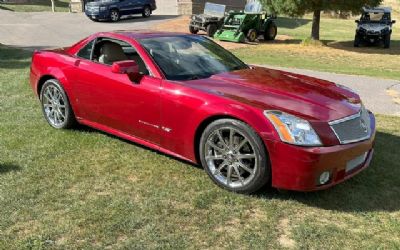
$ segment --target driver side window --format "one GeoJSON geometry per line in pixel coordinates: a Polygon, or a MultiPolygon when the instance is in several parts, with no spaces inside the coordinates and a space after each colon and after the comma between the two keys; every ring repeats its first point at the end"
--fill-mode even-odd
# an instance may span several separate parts
{"type": "Polygon", "coordinates": [[[91,60],[93,48],[95,40],[92,40],[80,50],[77,54],[77,56],[84,59],[91,60]]]}
{"type": "Polygon", "coordinates": [[[94,62],[103,64],[107,65],[111,65],[115,62],[127,60],[134,60],[138,64],[140,73],[142,75],[151,75],[146,65],[139,54],[137,53],[136,49],[129,44],[123,41],[118,40],[109,38],[98,38],[91,41],[80,50],[77,54],[78,57],[85,59],[90,60],[94,62]]]}
{"type": "Polygon", "coordinates": [[[137,52],[136,49],[129,44],[123,41],[118,40],[109,38],[99,38],[96,42],[93,49],[93,55],[92,60],[99,63],[107,65],[111,65],[115,62],[127,60],[134,60],[138,64],[140,73],[142,75],[149,75],[149,71],[146,65],[140,56],[137,52]]]}

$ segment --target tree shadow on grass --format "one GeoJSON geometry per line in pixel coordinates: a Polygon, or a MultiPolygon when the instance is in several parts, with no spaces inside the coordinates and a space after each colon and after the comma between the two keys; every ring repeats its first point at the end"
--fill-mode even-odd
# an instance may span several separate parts
{"type": "Polygon", "coordinates": [[[326,43],[328,47],[334,48],[335,49],[349,51],[362,54],[372,54],[393,55],[400,55],[400,40],[392,40],[391,43],[391,47],[387,49],[384,49],[382,43],[376,44],[363,44],[359,46],[361,47],[354,47],[353,45],[354,41],[329,41],[326,43]]]}
{"type": "Polygon", "coordinates": [[[100,130],[95,129],[91,127],[84,125],[79,125],[74,129],[79,132],[94,133],[102,134],[104,135],[115,139],[120,140],[145,150],[150,150],[150,151],[155,153],[158,155],[167,157],[172,158],[184,164],[188,164],[194,167],[200,169],[204,169],[199,165],[191,162],[162,152],[156,150],[140,144],[131,141],[111,134],[105,132],[100,130]]]}
{"type": "Polygon", "coordinates": [[[376,136],[375,154],[371,165],[361,173],[345,182],[326,190],[306,193],[289,191],[280,192],[273,189],[260,191],[256,196],[267,199],[272,198],[286,200],[294,200],[313,207],[342,212],[353,212],[400,211],[400,156],[398,153],[400,149],[400,137],[385,133],[378,132],[376,136]]]}
{"type": "Polygon", "coordinates": [[[14,171],[20,171],[21,169],[21,167],[17,165],[10,163],[0,163],[0,174],[2,174],[14,171]]]}
{"type": "Polygon", "coordinates": [[[31,62],[32,53],[30,51],[9,47],[2,45],[0,45],[0,69],[20,69],[25,68],[29,66],[31,62]]]}
{"type": "MultiPolygon", "coordinates": [[[[38,6],[36,5],[45,6],[49,6],[47,7],[51,8],[51,1],[45,0],[31,0],[25,3],[12,3],[8,2],[6,3],[2,3],[4,8],[4,5],[15,6],[21,5],[28,6],[38,6]]],[[[55,0],[55,2],[56,10],[58,6],[59,7],[65,8],[69,7],[69,3],[67,1],[63,1],[55,0]]]]}
{"type": "Polygon", "coordinates": [[[276,25],[277,23],[278,28],[295,29],[308,24],[312,21],[311,19],[297,18],[282,17],[278,17],[276,20],[276,25]]]}
{"type": "MultiPolygon", "coordinates": [[[[4,6],[0,6],[1,11],[2,10],[5,10],[14,12],[15,11],[11,9],[4,6]]],[[[0,3],[3,4],[5,3],[0,3]]]]}

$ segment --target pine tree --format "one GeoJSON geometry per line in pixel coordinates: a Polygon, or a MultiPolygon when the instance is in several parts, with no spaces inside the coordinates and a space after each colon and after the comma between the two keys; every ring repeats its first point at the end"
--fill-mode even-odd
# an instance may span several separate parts
{"type": "Polygon", "coordinates": [[[365,6],[375,7],[381,4],[384,0],[261,0],[266,8],[277,13],[294,17],[302,16],[307,13],[313,13],[312,29],[311,34],[311,38],[315,40],[320,40],[320,23],[321,11],[347,11],[356,14],[360,13],[362,7],[365,6]]]}

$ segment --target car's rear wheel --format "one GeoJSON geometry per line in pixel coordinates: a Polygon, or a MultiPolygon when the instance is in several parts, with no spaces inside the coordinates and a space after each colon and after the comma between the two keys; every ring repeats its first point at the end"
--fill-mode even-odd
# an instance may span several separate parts
{"type": "Polygon", "coordinates": [[[110,11],[110,19],[112,22],[116,22],[120,20],[120,14],[118,10],[114,9],[110,11]]]}
{"type": "Polygon", "coordinates": [[[254,29],[250,29],[247,34],[247,38],[249,42],[254,42],[257,38],[257,31],[254,29]]]}
{"type": "Polygon", "coordinates": [[[216,24],[209,24],[207,27],[207,35],[210,37],[214,37],[214,34],[217,32],[218,28],[216,24]]]}
{"type": "Polygon", "coordinates": [[[149,7],[151,6],[146,5],[143,10],[142,16],[146,18],[151,16],[152,12],[151,8],[149,7]]]}
{"type": "Polygon", "coordinates": [[[360,36],[356,34],[355,36],[354,43],[354,47],[359,47],[361,42],[361,40],[360,36]]]}
{"type": "Polygon", "coordinates": [[[42,110],[45,117],[48,123],[53,127],[59,129],[65,129],[73,127],[76,123],[75,117],[67,96],[64,90],[58,81],[54,79],[50,79],[44,83],[40,93],[40,98],[42,106],[42,110]]]}
{"type": "Polygon", "coordinates": [[[200,30],[190,25],[189,28],[190,33],[193,34],[197,34],[199,31],[200,30]]]}
{"type": "Polygon", "coordinates": [[[204,131],[201,137],[199,150],[201,163],[213,181],[218,185],[230,191],[241,193],[252,193],[258,190],[268,182],[270,178],[270,166],[266,150],[261,139],[251,127],[240,121],[232,119],[221,119],[210,124],[204,131]]]}
{"type": "Polygon", "coordinates": [[[276,36],[277,36],[277,32],[278,32],[276,24],[274,22],[270,22],[267,26],[264,35],[264,40],[268,41],[275,40],[276,36]]]}
{"type": "Polygon", "coordinates": [[[391,39],[391,35],[389,34],[387,35],[385,35],[384,40],[384,48],[390,48],[391,39]]]}

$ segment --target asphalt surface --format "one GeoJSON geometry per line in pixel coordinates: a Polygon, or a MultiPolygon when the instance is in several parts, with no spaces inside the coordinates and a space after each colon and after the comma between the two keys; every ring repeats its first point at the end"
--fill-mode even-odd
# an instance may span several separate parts
{"type": "MultiPolygon", "coordinates": [[[[27,49],[36,49],[52,47],[68,46],[95,32],[128,29],[149,29],[161,23],[170,20],[176,17],[156,14],[149,18],[143,18],[140,16],[122,20],[118,23],[102,22],[94,22],[90,20],[82,13],[53,13],[49,12],[29,13],[22,13],[0,10],[0,43],[11,46],[27,49]]],[[[400,81],[382,79],[369,77],[328,73],[298,69],[278,68],[327,80],[344,85],[356,91],[362,98],[367,108],[376,113],[400,116],[400,81]]]]}
{"type": "Polygon", "coordinates": [[[120,30],[149,29],[162,22],[175,18],[175,16],[157,15],[153,15],[149,18],[144,18],[140,15],[136,15],[130,18],[122,20],[116,23],[108,22],[94,22],[88,19],[83,13],[47,12],[13,12],[0,9],[0,43],[7,45],[29,49],[42,48],[65,46],[69,46],[73,44],[87,36],[97,32],[120,30]]]}

